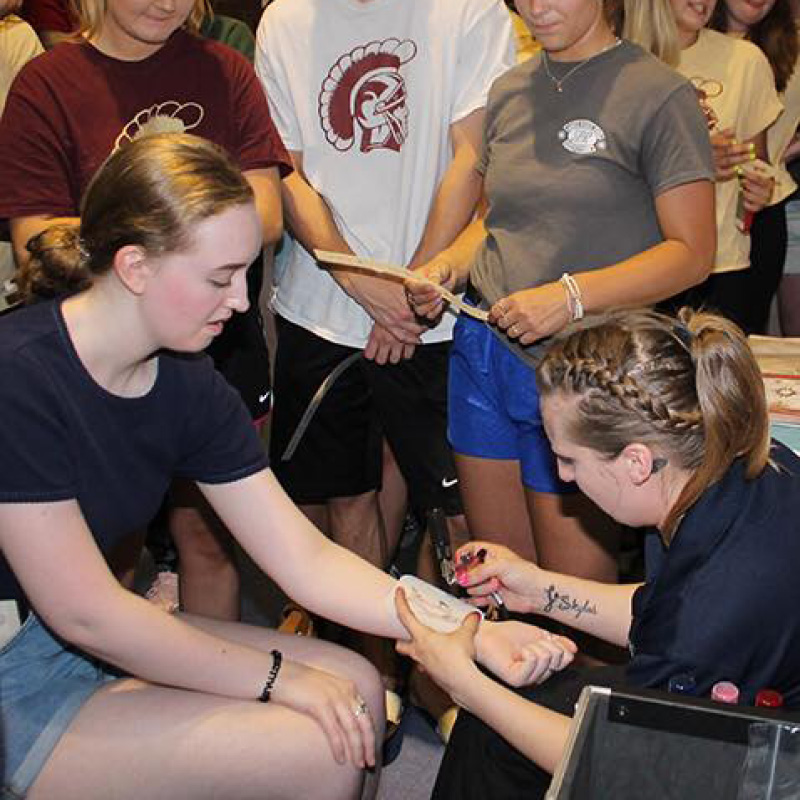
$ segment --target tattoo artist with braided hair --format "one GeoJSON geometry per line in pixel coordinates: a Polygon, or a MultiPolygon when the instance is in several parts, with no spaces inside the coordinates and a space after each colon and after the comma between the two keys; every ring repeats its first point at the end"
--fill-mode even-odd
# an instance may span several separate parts
{"type": "Polygon", "coordinates": [[[561,479],[575,482],[582,492],[616,521],[645,530],[646,581],[636,585],[610,585],[549,572],[496,544],[473,542],[461,549],[458,557],[485,549],[485,560],[460,574],[460,581],[482,606],[497,592],[512,611],[539,613],[630,649],[632,657],[624,668],[567,669],[518,694],[487,678],[471,661],[468,622],[457,634],[441,636],[419,624],[400,595],[397,609],[413,640],[397,646],[414,657],[466,709],[458,717],[432,797],[505,799],[542,797],[566,744],[570,715],[582,687],[587,684],[666,688],[671,677],[691,673],[700,695],[708,695],[713,684],[724,679],[738,684],[742,704],[752,704],[757,690],[768,687],[782,692],[786,707],[800,706],[800,593],[796,579],[800,565],[800,459],[781,444],[770,441],[764,389],[758,367],[739,328],[724,318],[683,310],[681,322],[653,311],[617,311],[571,327],[555,338],[536,371],[545,429],[556,456],[561,479]]]}

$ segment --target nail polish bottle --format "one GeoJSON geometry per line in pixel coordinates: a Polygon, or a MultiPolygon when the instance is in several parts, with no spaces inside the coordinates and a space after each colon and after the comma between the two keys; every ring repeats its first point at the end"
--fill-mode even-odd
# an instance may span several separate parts
{"type": "Polygon", "coordinates": [[[737,704],[739,699],[739,689],[734,683],[727,681],[721,681],[713,685],[711,692],[711,699],[717,702],[728,704],[737,704]]]}
{"type": "Polygon", "coordinates": [[[780,708],[783,704],[783,697],[781,693],[770,689],[762,689],[757,694],[755,700],[755,707],[772,708],[780,708]]]}
{"type": "Polygon", "coordinates": [[[668,684],[668,692],[675,694],[688,695],[693,696],[697,694],[697,688],[694,676],[690,673],[679,673],[670,677],[668,684]]]}

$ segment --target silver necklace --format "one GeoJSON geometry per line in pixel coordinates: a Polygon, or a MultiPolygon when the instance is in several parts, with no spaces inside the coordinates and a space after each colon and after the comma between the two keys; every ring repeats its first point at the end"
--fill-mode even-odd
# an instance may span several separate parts
{"type": "Polygon", "coordinates": [[[549,64],[550,60],[547,51],[543,49],[543,61],[546,73],[558,93],[563,93],[563,85],[568,79],[584,66],[604,53],[619,46],[623,41],[617,37],[614,41],[606,46],[597,53],[580,62],[570,69],[565,75],[558,79],[552,74],[549,64]]]}

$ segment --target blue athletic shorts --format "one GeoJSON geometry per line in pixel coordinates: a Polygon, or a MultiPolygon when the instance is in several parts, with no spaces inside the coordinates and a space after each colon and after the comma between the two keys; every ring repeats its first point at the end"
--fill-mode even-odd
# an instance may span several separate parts
{"type": "Polygon", "coordinates": [[[556,461],[543,428],[534,369],[512,352],[486,324],[461,315],[455,327],[449,374],[448,435],[455,452],[463,455],[491,459],[520,461],[524,486],[535,491],[559,494],[577,492],[575,484],[561,481],[557,473],[556,461]]]}
{"type": "Polygon", "coordinates": [[[61,737],[81,707],[98,688],[119,677],[94,659],[68,647],[49,632],[34,615],[30,614],[24,624],[0,651],[0,764],[2,768],[2,785],[0,789],[0,800],[15,800],[24,797],[61,737]]]}

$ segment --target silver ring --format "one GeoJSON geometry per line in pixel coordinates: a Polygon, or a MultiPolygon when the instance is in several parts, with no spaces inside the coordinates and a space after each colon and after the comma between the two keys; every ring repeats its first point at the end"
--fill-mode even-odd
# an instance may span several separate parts
{"type": "Polygon", "coordinates": [[[368,711],[368,707],[365,701],[361,700],[355,709],[353,713],[354,717],[358,718],[360,716],[368,711]]]}

